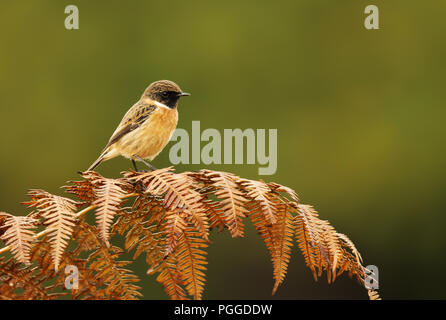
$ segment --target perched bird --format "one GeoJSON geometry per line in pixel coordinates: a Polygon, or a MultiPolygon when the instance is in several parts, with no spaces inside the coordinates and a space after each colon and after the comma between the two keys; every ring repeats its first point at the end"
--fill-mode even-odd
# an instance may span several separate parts
{"type": "Polygon", "coordinates": [[[177,125],[178,119],[178,113],[177,108],[179,98],[190,95],[189,93],[183,92],[178,85],[171,81],[165,80],[161,80],[150,84],[144,92],[140,99],[128,110],[99,157],[88,169],[88,171],[93,170],[102,162],[121,155],[132,160],[133,165],[138,172],[135,160],[141,161],[153,170],[155,169],[152,165],[144,160],[145,159],[152,161],[163,149],[167,144],[177,125]]]}

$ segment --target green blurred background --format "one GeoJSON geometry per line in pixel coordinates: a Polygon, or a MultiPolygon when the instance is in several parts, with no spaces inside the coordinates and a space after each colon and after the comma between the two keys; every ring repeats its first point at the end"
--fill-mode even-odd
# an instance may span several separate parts
{"type": "MultiPolygon", "coordinates": [[[[26,209],[18,203],[25,200],[27,188],[41,188],[60,194],[65,181],[78,178],[76,171],[86,169],[98,155],[123,115],[153,80],[171,79],[193,95],[180,103],[179,127],[190,130],[192,120],[201,120],[201,128],[278,128],[278,169],[275,175],[262,178],[289,186],[297,191],[304,203],[313,204],[337,229],[351,238],[363,255],[366,264],[379,266],[380,291],[383,298],[445,298],[443,272],[446,266],[445,216],[444,212],[445,162],[445,28],[446,3],[442,1],[427,2],[354,0],[256,1],[33,1],[2,1],[0,5],[0,103],[1,107],[0,210],[25,215],[26,209]],[[380,8],[380,30],[365,30],[363,9],[371,3],[380,8]],[[80,12],[80,30],[64,29],[64,7],[69,4],[77,5],[80,12]]],[[[232,239],[227,234],[213,234],[205,299],[270,299],[273,282],[271,265],[264,244],[250,226],[246,239],[232,239]]],[[[365,299],[366,291],[345,275],[329,286],[324,277],[316,284],[295,247],[287,278],[273,299],[365,299]]],[[[167,298],[154,278],[145,276],[144,262],[138,260],[138,273],[143,280],[145,299],[167,298]]],[[[247,178],[257,179],[257,165],[212,165],[207,168],[230,171],[247,178]]],[[[105,163],[97,170],[110,178],[131,167],[129,161],[119,158],[105,163]]],[[[170,166],[167,149],[152,163],[157,167],[170,166]]],[[[205,165],[177,165],[177,171],[201,169],[205,165]]]]}

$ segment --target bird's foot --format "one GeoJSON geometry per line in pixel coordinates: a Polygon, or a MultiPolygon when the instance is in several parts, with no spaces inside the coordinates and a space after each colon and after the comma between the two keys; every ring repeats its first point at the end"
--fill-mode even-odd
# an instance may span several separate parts
{"type": "Polygon", "coordinates": [[[139,172],[148,172],[158,170],[148,162],[143,159],[137,155],[135,154],[133,157],[145,164],[150,170],[146,170],[138,171],[137,166],[136,168],[136,163],[133,159],[132,162],[134,166],[136,171],[139,172]]]}

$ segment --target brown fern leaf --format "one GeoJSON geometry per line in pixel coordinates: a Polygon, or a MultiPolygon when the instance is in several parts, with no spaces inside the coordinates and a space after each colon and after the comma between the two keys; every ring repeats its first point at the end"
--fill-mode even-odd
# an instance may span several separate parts
{"type": "Polygon", "coordinates": [[[273,266],[277,256],[277,246],[275,240],[276,240],[273,231],[273,227],[265,217],[260,207],[259,203],[255,201],[251,201],[247,206],[250,212],[249,217],[252,223],[263,240],[270,254],[273,266]]]}
{"type": "Polygon", "coordinates": [[[337,233],[337,237],[341,240],[342,240],[345,245],[348,249],[352,250],[351,251],[354,255],[356,259],[357,264],[361,265],[363,260],[362,259],[361,255],[353,243],[345,234],[337,233]]]}
{"type": "Polygon", "coordinates": [[[305,262],[307,266],[311,271],[313,275],[315,282],[318,278],[318,271],[320,267],[318,260],[314,241],[310,237],[310,232],[308,228],[306,223],[305,218],[300,215],[295,217],[296,231],[296,239],[299,247],[304,257],[305,262]]]}
{"type": "Polygon", "coordinates": [[[379,295],[377,291],[373,289],[370,289],[368,290],[369,300],[382,300],[382,299],[379,295]]]}
{"type": "Polygon", "coordinates": [[[125,248],[128,250],[136,249],[133,259],[136,259],[141,253],[146,253],[146,261],[149,267],[147,274],[150,275],[158,271],[161,272],[156,279],[163,287],[166,293],[171,299],[178,300],[183,300],[188,298],[182,286],[181,276],[177,269],[175,259],[171,256],[167,257],[165,253],[165,248],[166,236],[163,240],[161,236],[166,234],[162,228],[169,228],[164,208],[160,207],[158,203],[139,197],[133,206],[131,212],[123,211],[113,227],[114,230],[118,231],[121,235],[125,234],[125,248]],[[160,227],[161,221],[163,223],[160,227]]]}
{"type": "Polygon", "coordinates": [[[110,233],[109,231],[115,215],[119,211],[124,198],[127,194],[124,188],[130,188],[130,184],[121,179],[113,179],[105,178],[95,172],[90,171],[83,174],[83,177],[90,181],[94,189],[95,199],[92,204],[96,206],[96,222],[102,238],[108,247],[110,245],[109,241],[110,237],[110,233]]]}
{"type": "Polygon", "coordinates": [[[292,189],[288,187],[272,182],[270,183],[268,183],[268,185],[271,189],[271,190],[275,192],[284,193],[290,196],[292,201],[290,202],[292,203],[294,202],[296,206],[299,202],[299,198],[296,192],[292,189]]]}
{"type": "Polygon", "coordinates": [[[270,224],[270,221],[266,218],[260,205],[258,202],[253,200],[248,207],[251,213],[249,216],[253,224],[263,240],[270,254],[273,265],[273,272],[275,283],[273,289],[273,295],[277,290],[278,286],[284,281],[290,259],[291,251],[293,244],[293,240],[295,229],[295,224],[293,215],[288,211],[288,205],[276,196],[268,195],[269,201],[274,204],[273,206],[277,211],[276,215],[277,219],[275,224],[270,224]]]}
{"type": "Polygon", "coordinates": [[[247,192],[247,196],[256,201],[259,202],[261,208],[263,213],[270,224],[276,224],[276,214],[277,210],[274,206],[274,203],[270,199],[269,194],[271,190],[268,185],[261,181],[257,181],[245,179],[241,179],[241,184],[247,192]]]}
{"type": "Polygon", "coordinates": [[[165,232],[162,230],[167,226],[165,222],[166,210],[162,207],[158,201],[153,201],[149,200],[145,197],[138,197],[131,209],[135,211],[122,211],[117,221],[113,227],[113,230],[126,237],[124,245],[127,250],[135,249],[135,253],[133,259],[135,259],[143,253],[146,253],[146,261],[149,267],[148,274],[152,274],[161,268],[161,263],[165,258],[165,232]]]}
{"type": "Polygon", "coordinates": [[[77,267],[79,272],[79,287],[81,288],[93,285],[84,276],[86,273],[85,269],[86,260],[75,257],[71,252],[65,251],[61,258],[61,262],[59,266],[59,271],[56,272],[53,267],[52,248],[47,236],[45,236],[35,243],[31,251],[31,260],[37,262],[36,266],[33,270],[33,275],[41,284],[49,282],[53,283],[44,287],[46,292],[52,292],[51,295],[60,296],[66,296],[71,293],[73,299],[76,295],[78,289],[72,288],[70,292],[66,290],[65,285],[66,275],[64,271],[68,265],[77,267]]]}
{"type": "Polygon", "coordinates": [[[180,210],[184,210],[187,216],[187,219],[193,223],[196,229],[204,239],[208,240],[209,232],[209,226],[208,219],[204,212],[204,209],[201,203],[202,197],[193,187],[191,178],[183,174],[176,174],[172,172],[173,168],[171,167],[145,173],[140,173],[128,172],[124,174],[130,181],[142,181],[146,188],[144,192],[164,196],[163,206],[170,211],[180,210]]]}
{"type": "Polygon", "coordinates": [[[30,252],[32,243],[35,239],[35,232],[31,229],[35,229],[38,222],[38,220],[29,217],[23,216],[14,216],[4,212],[0,212],[0,216],[4,216],[5,221],[2,227],[7,229],[0,237],[5,243],[11,247],[11,251],[14,255],[17,261],[30,265],[30,252]]]}
{"type": "Polygon", "coordinates": [[[211,231],[213,228],[217,228],[221,233],[227,226],[223,209],[222,206],[221,201],[214,201],[209,199],[205,199],[201,201],[203,202],[202,203],[205,208],[205,213],[209,220],[209,226],[211,231]]]}
{"type": "Polygon", "coordinates": [[[211,186],[215,188],[215,192],[213,194],[220,200],[220,207],[218,211],[214,211],[214,219],[218,219],[218,214],[221,212],[223,216],[225,223],[233,237],[244,237],[244,227],[243,220],[247,215],[248,211],[245,207],[249,201],[243,196],[243,192],[239,188],[237,182],[240,178],[230,173],[205,170],[201,170],[204,176],[211,181],[211,186]]]}
{"type": "Polygon", "coordinates": [[[70,185],[65,186],[61,187],[64,188],[67,193],[75,195],[78,198],[83,201],[87,203],[91,203],[94,201],[95,197],[94,186],[90,180],[86,179],[87,180],[77,181],[69,181],[70,185]]]}
{"type": "Polygon", "coordinates": [[[67,246],[72,234],[76,219],[75,212],[77,202],[70,199],[50,194],[42,190],[30,190],[28,194],[32,199],[32,201],[28,203],[31,207],[36,207],[44,218],[49,232],[49,238],[52,248],[52,255],[55,269],[57,272],[63,252],[67,246]]]}
{"type": "Polygon", "coordinates": [[[156,280],[162,285],[167,295],[173,300],[187,300],[187,296],[185,291],[182,286],[183,282],[181,278],[181,275],[177,269],[176,262],[172,261],[173,259],[169,258],[163,262],[161,268],[161,272],[158,276],[156,280]]]}
{"type": "Polygon", "coordinates": [[[181,275],[181,278],[185,285],[187,292],[197,300],[202,298],[202,294],[204,290],[205,274],[206,266],[207,262],[205,256],[207,254],[203,249],[207,248],[207,244],[205,240],[203,240],[199,232],[195,231],[192,227],[188,226],[178,240],[178,244],[175,253],[175,257],[177,261],[178,270],[181,275]]]}
{"type": "Polygon", "coordinates": [[[73,252],[79,256],[87,248],[94,248],[87,259],[88,263],[86,268],[87,272],[86,276],[94,286],[94,291],[88,290],[82,299],[108,299],[131,300],[136,299],[142,294],[138,291],[142,288],[134,284],[140,280],[131,270],[123,268],[131,263],[130,261],[120,261],[116,259],[123,253],[123,250],[115,246],[107,247],[98,234],[99,233],[96,227],[89,225],[80,220],[76,235],[79,243],[87,242],[88,246],[80,246],[73,252]]]}
{"type": "Polygon", "coordinates": [[[103,292],[103,296],[108,299],[127,300],[134,300],[143,295],[138,291],[142,288],[134,284],[135,283],[140,281],[139,279],[131,270],[123,268],[131,263],[130,261],[118,261],[117,259],[123,252],[120,248],[113,246],[109,248],[103,246],[91,254],[88,259],[92,263],[87,267],[94,274],[89,276],[94,279],[98,283],[104,285],[103,292]]]}
{"type": "Polygon", "coordinates": [[[341,258],[342,254],[342,250],[340,242],[335,229],[330,225],[328,221],[320,220],[320,224],[324,231],[321,235],[322,237],[322,242],[325,247],[328,254],[329,264],[330,268],[327,271],[328,283],[334,281],[337,275],[336,271],[339,266],[338,263],[341,258]]]}
{"type": "Polygon", "coordinates": [[[293,244],[293,240],[295,229],[294,216],[289,212],[287,204],[278,204],[274,207],[279,208],[277,215],[277,221],[272,227],[272,232],[274,239],[275,247],[275,256],[273,257],[274,273],[275,284],[272,292],[274,295],[278,287],[284,280],[286,275],[288,266],[290,259],[291,251],[293,244]]]}
{"type": "Polygon", "coordinates": [[[337,276],[338,276],[347,270],[349,277],[353,278],[354,277],[364,286],[365,274],[366,269],[362,265],[362,260],[361,256],[353,244],[347,236],[337,233],[341,247],[341,253],[339,261],[339,267],[337,272],[337,276]]]}
{"type": "Polygon", "coordinates": [[[361,256],[351,241],[344,235],[339,233],[326,221],[319,219],[316,211],[309,205],[297,205],[299,214],[296,218],[296,237],[300,248],[305,258],[306,263],[313,273],[315,280],[325,270],[327,274],[328,281],[331,282],[344,271],[348,271],[350,277],[356,276],[360,283],[364,283],[364,268],[361,264],[361,256]]]}
{"type": "Polygon", "coordinates": [[[6,261],[0,256],[0,296],[2,300],[10,299],[19,300],[52,300],[57,298],[62,294],[50,293],[51,287],[44,287],[41,283],[48,278],[43,279],[37,275],[33,274],[35,269],[30,266],[25,266],[12,258],[6,261]],[[14,292],[18,289],[24,290],[19,295],[14,292]]]}
{"type": "Polygon", "coordinates": [[[183,234],[185,229],[186,229],[187,223],[185,219],[186,217],[184,212],[180,212],[167,212],[166,217],[167,222],[164,225],[166,236],[165,252],[164,255],[166,257],[172,253],[176,248],[179,237],[183,234]]]}
{"type": "Polygon", "coordinates": [[[296,226],[296,237],[305,259],[308,266],[312,271],[316,280],[322,274],[323,270],[327,270],[330,263],[328,256],[328,250],[323,239],[323,234],[324,230],[320,223],[320,219],[317,218],[317,213],[312,206],[305,205],[298,205],[298,210],[299,214],[296,218],[297,223],[296,226]],[[315,273],[316,269],[318,273],[315,273]]]}

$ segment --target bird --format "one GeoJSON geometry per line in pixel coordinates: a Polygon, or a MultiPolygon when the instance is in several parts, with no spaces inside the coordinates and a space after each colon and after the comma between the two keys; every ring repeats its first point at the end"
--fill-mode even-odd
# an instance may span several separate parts
{"type": "Polygon", "coordinates": [[[178,103],[180,98],[191,94],[182,91],[177,84],[169,80],[160,80],[152,83],[147,87],[141,97],[126,113],[114,132],[100,155],[86,171],[92,171],[102,162],[116,157],[121,155],[131,160],[136,171],[138,171],[136,161],[141,161],[152,170],[157,170],[146,160],[151,161],[162,151],[169,141],[178,123],[178,103]]]}

